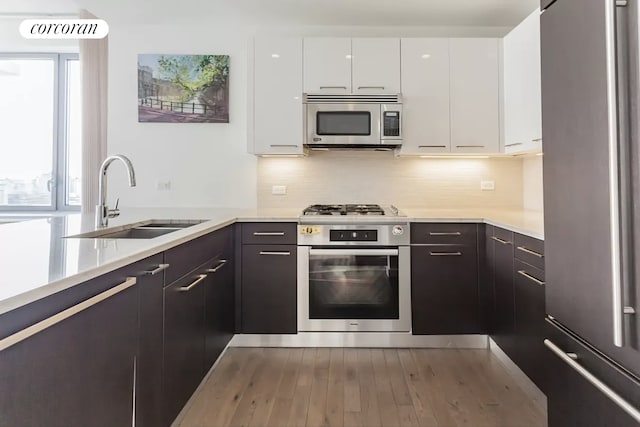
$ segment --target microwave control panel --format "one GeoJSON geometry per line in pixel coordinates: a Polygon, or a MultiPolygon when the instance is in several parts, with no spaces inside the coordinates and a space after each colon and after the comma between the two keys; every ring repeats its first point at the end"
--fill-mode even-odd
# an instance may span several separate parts
{"type": "Polygon", "coordinates": [[[400,137],[400,111],[383,111],[383,137],[400,137]]]}

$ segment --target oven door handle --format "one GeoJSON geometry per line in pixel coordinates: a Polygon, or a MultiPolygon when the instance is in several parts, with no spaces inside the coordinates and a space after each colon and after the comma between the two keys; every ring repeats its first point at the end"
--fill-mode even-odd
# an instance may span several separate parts
{"type": "Polygon", "coordinates": [[[325,256],[399,256],[399,249],[310,249],[308,253],[312,256],[314,255],[325,256]]]}

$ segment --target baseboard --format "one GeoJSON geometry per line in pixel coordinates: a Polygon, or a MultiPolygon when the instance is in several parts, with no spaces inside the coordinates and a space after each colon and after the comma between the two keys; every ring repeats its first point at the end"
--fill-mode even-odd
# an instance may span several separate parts
{"type": "Polygon", "coordinates": [[[480,349],[488,347],[487,335],[413,335],[409,333],[384,333],[366,332],[360,333],[302,332],[297,334],[283,335],[262,335],[245,334],[235,335],[230,343],[230,347],[331,347],[354,348],[459,348],[480,349]]]}
{"type": "Polygon", "coordinates": [[[204,377],[201,382],[193,393],[180,412],[174,421],[172,422],[171,427],[179,427],[186,415],[188,411],[194,402],[199,393],[206,383],[226,353],[227,349],[231,347],[230,343],[228,343],[218,357],[210,369],[204,377]]]}
{"type": "Polygon", "coordinates": [[[535,404],[537,406],[546,414],[547,408],[547,400],[546,396],[516,364],[509,357],[490,336],[488,340],[490,350],[505,367],[511,376],[516,380],[523,390],[535,404]]]}

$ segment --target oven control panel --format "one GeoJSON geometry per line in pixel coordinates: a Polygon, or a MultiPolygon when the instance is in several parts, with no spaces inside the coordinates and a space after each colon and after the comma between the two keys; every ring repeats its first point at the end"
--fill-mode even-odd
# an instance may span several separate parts
{"type": "Polygon", "coordinates": [[[346,229],[344,230],[330,230],[330,241],[335,242],[376,242],[378,239],[378,231],[376,230],[357,229],[351,230],[346,229]]]}

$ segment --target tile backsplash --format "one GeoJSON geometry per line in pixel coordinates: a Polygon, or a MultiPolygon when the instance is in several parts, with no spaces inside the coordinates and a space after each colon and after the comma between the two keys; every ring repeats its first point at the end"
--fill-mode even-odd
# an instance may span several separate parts
{"type": "Polygon", "coordinates": [[[314,153],[304,158],[260,158],[258,162],[258,208],[302,208],[313,203],[369,203],[394,204],[402,208],[459,208],[470,207],[523,209],[523,163],[521,158],[455,159],[396,158],[390,152],[332,151],[314,153]],[[495,191],[480,191],[480,181],[495,181],[495,191]],[[272,186],[286,185],[286,195],[272,195],[272,186]]]}

